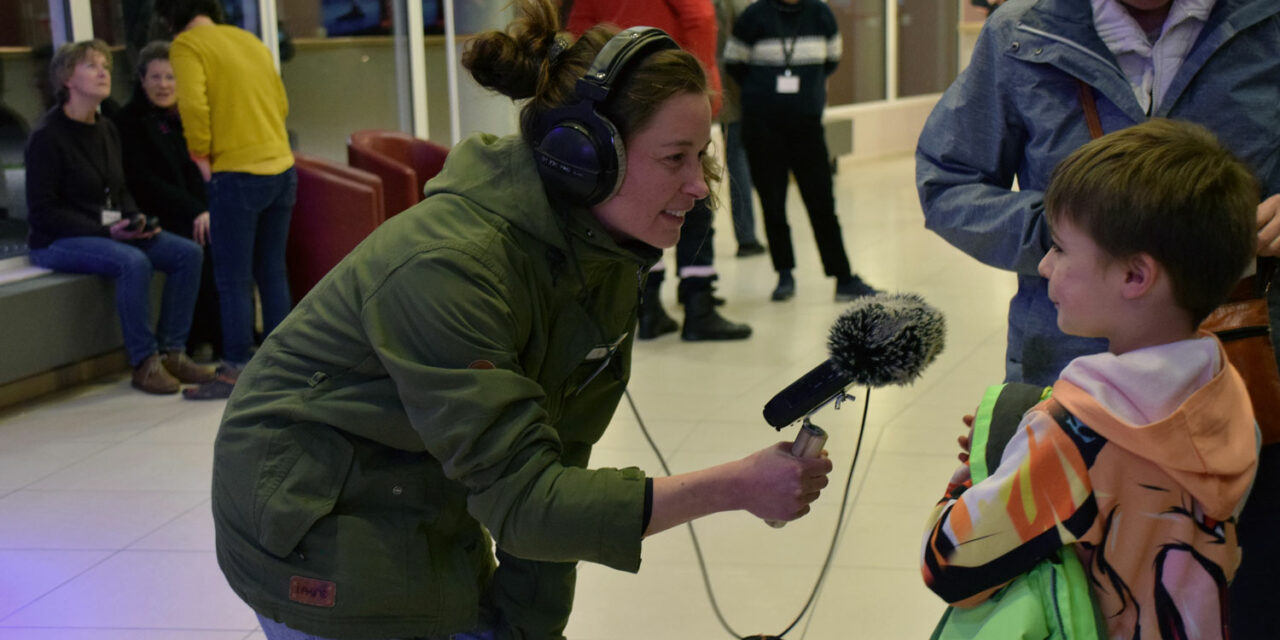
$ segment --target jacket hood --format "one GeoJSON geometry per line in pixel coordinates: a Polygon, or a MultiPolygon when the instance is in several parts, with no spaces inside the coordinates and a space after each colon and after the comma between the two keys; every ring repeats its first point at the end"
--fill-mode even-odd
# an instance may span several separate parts
{"type": "Polygon", "coordinates": [[[660,250],[638,243],[616,243],[587,207],[551,199],[543,187],[530,146],[519,136],[501,137],[480,132],[468,137],[450,150],[442,171],[424,186],[425,196],[451,194],[464,198],[544,242],[561,250],[568,250],[566,234],[606,253],[620,254],[649,266],[660,257],[660,250]]]}
{"type": "Polygon", "coordinates": [[[1065,369],[1052,394],[1073,415],[1113,444],[1160,466],[1203,505],[1210,516],[1221,520],[1229,517],[1250,488],[1257,463],[1258,439],[1252,408],[1242,379],[1232,366],[1223,366],[1227,359],[1218,340],[1208,333],[1198,338],[1139,350],[1120,355],[1105,353],[1077,358],[1065,369]]]}

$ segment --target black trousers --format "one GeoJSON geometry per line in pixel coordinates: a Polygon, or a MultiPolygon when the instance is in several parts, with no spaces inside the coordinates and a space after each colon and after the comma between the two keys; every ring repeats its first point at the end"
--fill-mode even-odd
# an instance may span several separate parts
{"type": "MultiPolygon", "coordinates": [[[[675,248],[677,269],[679,280],[678,300],[683,303],[689,293],[697,291],[709,291],[715,278],[713,265],[714,261],[713,234],[713,213],[708,204],[709,198],[696,202],[694,207],[688,212],[681,230],[681,236],[675,248]],[[696,275],[690,274],[687,268],[691,268],[696,275]]],[[[663,279],[663,272],[659,271],[650,275],[650,283],[655,287],[659,286],[663,279]]]]}
{"type": "Polygon", "coordinates": [[[714,263],[713,235],[714,231],[712,225],[713,213],[708,204],[709,199],[705,198],[696,202],[694,207],[687,213],[676,248],[676,257],[677,267],[698,266],[709,267],[714,263]]]}
{"type": "Polygon", "coordinates": [[[794,175],[803,201],[805,205],[826,275],[840,277],[851,275],[851,270],[836,215],[830,163],[820,116],[762,117],[744,112],[742,120],[742,134],[753,183],[761,201],[764,226],[774,267],[778,271],[791,270],[796,266],[790,230],[786,217],[786,199],[790,173],[794,175]]]}
{"type": "Polygon", "coordinates": [[[203,343],[209,343],[213,350],[213,357],[219,358],[222,351],[222,343],[219,300],[213,274],[212,257],[206,246],[199,291],[195,305],[188,341],[188,349],[203,343]]]}
{"type": "Polygon", "coordinates": [[[1277,626],[1280,622],[1280,589],[1276,585],[1277,571],[1280,567],[1280,544],[1276,543],[1280,531],[1280,442],[1262,447],[1256,479],[1238,524],[1238,540],[1243,552],[1241,564],[1230,586],[1230,623],[1232,640],[1261,640],[1276,637],[1277,626]]]}

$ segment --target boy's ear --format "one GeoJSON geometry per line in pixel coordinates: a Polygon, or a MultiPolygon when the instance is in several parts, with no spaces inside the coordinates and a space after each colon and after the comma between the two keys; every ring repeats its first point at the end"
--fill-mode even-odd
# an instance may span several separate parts
{"type": "Polygon", "coordinates": [[[1155,285],[1157,280],[1163,276],[1163,271],[1159,262],[1147,253],[1143,252],[1124,259],[1120,265],[1123,271],[1122,295],[1129,300],[1141,297],[1150,291],[1155,285]]]}

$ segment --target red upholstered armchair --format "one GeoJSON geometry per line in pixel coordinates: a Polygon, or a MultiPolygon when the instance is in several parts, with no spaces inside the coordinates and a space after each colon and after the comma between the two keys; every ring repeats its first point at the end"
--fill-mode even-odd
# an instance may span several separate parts
{"type": "Polygon", "coordinates": [[[397,131],[372,129],[358,131],[352,134],[348,141],[348,162],[352,166],[378,175],[383,180],[386,216],[391,217],[422,200],[424,184],[441,170],[449,150],[441,145],[397,131]]]}
{"type": "Polygon", "coordinates": [[[295,154],[295,165],[298,177],[297,200],[292,214],[286,256],[291,292],[296,304],[317,282],[385,219],[381,179],[371,173],[302,154],[295,154]]]}

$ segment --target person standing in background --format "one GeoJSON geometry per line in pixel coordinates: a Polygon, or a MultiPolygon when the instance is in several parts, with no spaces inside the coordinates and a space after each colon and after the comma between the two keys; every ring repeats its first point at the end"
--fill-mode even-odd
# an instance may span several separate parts
{"type": "MultiPolygon", "coordinates": [[[[701,63],[708,78],[714,117],[720,110],[720,79],[716,56],[716,16],[710,0],[574,0],[568,14],[567,30],[578,36],[597,24],[608,23],[624,28],[643,25],[661,28],[701,63]]],[[[728,340],[747,339],[751,334],[751,326],[730,321],[719,314],[716,307],[720,301],[713,295],[713,283],[718,277],[714,264],[713,229],[713,212],[708,198],[704,198],[687,214],[683,233],[676,247],[676,260],[679,279],[678,301],[685,306],[685,317],[680,336],[687,341],[728,340]]],[[[660,288],[665,276],[665,265],[660,258],[652,270],[642,295],[637,337],[643,341],[676,331],[678,325],[664,310],[660,301],[660,288]]]]}
{"type": "Polygon", "coordinates": [[[834,15],[821,0],[758,0],[741,13],[723,53],[726,71],[741,85],[742,135],[755,187],[760,197],[771,257],[779,279],[770,299],[786,302],[795,295],[795,256],[785,212],[789,174],[794,174],[811,223],[826,275],[836,278],[835,301],[848,301],[876,291],[852,272],[836,213],[831,169],[822,120],[826,99],[826,80],[840,62],[842,44],[834,15]]]}
{"type": "Polygon", "coordinates": [[[253,347],[253,287],[256,282],[262,308],[263,334],[268,334],[288,315],[291,305],[285,258],[289,222],[296,197],[297,176],[285,126],[288,107],[286,93],[269,51],[252,33],[223,23],[222,9],[217,0],[169,0],[162,13],[176,35],[170,54],[178,85],[178,104],[190,153],[208,182],[211,246],[221,311],[224,363],[216,380],[184,394],[191,399],[227,398],[253,347]]]}
{"type": "Polygon", "coordinates": [[[722,53],[737,17],[753,0],[714,0],[718,26],[717,50],[722,82],[722,106],[719,116],[720,125],[724,141],[726,167],[728,176],[730,203],[735,236],[738,243],[737,257],[749,257],[765,253],[766,249],[759,241],[756,232],[753,187],[746,152],[741,140],[741,90],[736,80],[724,70],[722,53]]]}

